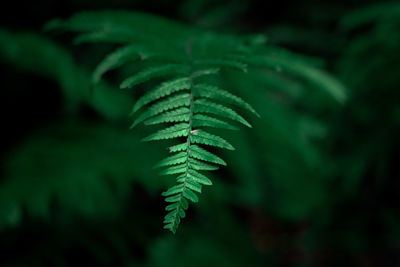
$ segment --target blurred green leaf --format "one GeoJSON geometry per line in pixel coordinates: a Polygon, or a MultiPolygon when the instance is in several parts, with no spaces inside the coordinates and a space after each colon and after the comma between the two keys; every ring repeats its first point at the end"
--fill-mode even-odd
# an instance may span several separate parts
{"type": "Polygon", "coordinates": [[[160,191],[163,183],[151,169],[152,163],[147,160],[154,153],[149,146],[144,148],[136,136],[127,131],[93,124],[73,124],[65,123],[46,128],[42,130],[23,143],[12,153],[4,164],[6,178],[2,183],[0,189],[0,226],[15,225],[21,222],[24,208],[31,217],[43,217],[48,218],[52,213],[52,205],[56,205],[56,214],[66,212],[88,216],[115,216],[121,209],[126,198],[131,192],[132,182],[138,182],[150,192],[155,193],[160,191]]]}
{"type": "Polygon", "coordinates": [[[91,76],[89,72],[76,64],[72,56],[66,50],[49,40],[34,33],[10,33],[0,29],[0,58],[8,62],[16,67],[25,71],[34,73],[43,76],[56,82],[60,85],[66,99],[67,105],[75,105],[81,103],[88,103],[99,113],[110,119],[119,120],[126,118],[133,100],[123,92],[119,92],[117,88],[113,88],[104,83],[97,85],[91,94],[91,76]]]}

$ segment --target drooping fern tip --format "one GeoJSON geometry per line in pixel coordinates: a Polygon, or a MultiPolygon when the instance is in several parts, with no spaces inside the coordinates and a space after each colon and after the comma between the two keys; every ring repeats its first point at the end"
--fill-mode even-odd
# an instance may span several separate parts
{"type": "Polygon", "coordinates": [[[151,141],[172,139],[177,140],[177,144],[168,148],[170,155],[159,162],[155,167],[162,168],[161,175],[176,175],[176,184],[163,193],[167,205],[165,209],[167,213],[164,219],[165,228],[175,233],[188,208],[190,202],[198,202],[198,196],[204,186],[212,185],[212,181],[203,172],[217,170],[220,165],[225,166],[227,162],[208,150],[208,146],[220,149],[234,150],[233,145],[217,134],[209,132],[208,128],[238,130],[237,123],[251,128],[251,124],[236,110],[248,111],[256,116],[260,116],[251,105],[225,88],[221,70],[250,71],[253,63],[262,67],[273,68],[284,61],[265,48],[265,38],[252,38],[212,33],[186,26],[157,17],[145,14],[120,11],[104,11],[78,14],[66,20],[50,24],[54,28],[78,32],[77,40],[81,42],[118,44],[119,48],[106,55],[93,72],[93,82],[97,83],[109,71],[135,63],[141,70],[124,79],[119,86],[123,89],[138,87],[147,82],[163,81],[138,98],[132,109],[131,115],[137,115],[131,126],[133,128],[140,124],[151,125],[168,124],[165,128],[157,131],[144,138],[143,141],[151,141]],[[219,85],[214,84],[208,76],[220,77],[219,85]]]}

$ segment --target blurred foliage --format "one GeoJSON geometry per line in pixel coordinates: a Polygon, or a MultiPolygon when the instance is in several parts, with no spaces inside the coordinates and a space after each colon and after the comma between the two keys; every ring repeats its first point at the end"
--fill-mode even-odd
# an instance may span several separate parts
{"type": "Polygon", "coordinates": [[[148,148],[144,149],[138,139],[124,131],[104,127],[97,125],[64,123],[58,126],[49,127],[34,135],[11,154],[9,159],[5,164],[5,175],[8,179],[3,182],[0,192],[1,214],[1,226],[9,224],[16,225],[20,223],[24,206],[31,216],[48,218],[52,208],[57,212],[64,210],[89,216],[107,215],[114,216],[121,208],[120,204],[129,192],[131,182],[140,177],[148,177],[147,181],[141,182],[149,192],[156,192],[164,184],[154,177],[150,171],[146,171],[145,167],[151,170],[151,164],[132,160],[137,150],[145,151],[141,154],[150,156],[154,152],[148,148]],[[52,206],[53,199],[56,206],[52,206]]]}
{"type": "Polygon", "coordinates": [[[59,84],[65,97],[65,105],[68,106],[78,105],[82,102],[88,102],[96,111],[110,119],[118,119],[125,116],[130,108],[132,101],[116,90],[108,85],[102,83],[91,95],[91,80],[90,73],[86,70],[78,66],[69,52],[50,41],[36,34],[30,33],[14,34],[1,30],[0,33],[0,52],[3,60],[25,71],[34,73],[50,79],[59,84]]]}
{"type": "Polygon", "coordinates": [[[72,266],[83,264],[95,266],[400,266],[399,199],[400,175],[397,163],[399,157],[400,95],[398,88],[400,81],[400,6],[398,2],[365,1],[362,6],[356,1],[337,1],[333,2],[297,1],[279,3],[276,8],[262,9],[258,1],[160,1],[157,8],[145,3],[120,0],[116,2],[69,1],[67,9],[53,13],[52,4],[43,1],[21,13],[38,20],[14,23],[15,19],[1,18],[6,22],[0,33],[0,66],[4,78],[1,92],[4,136],[2,140],[0,190],[0,266],[72,266]],[[161,192],[169,183],[151,167],[164,155],[157,145],[141,144],[139,139],[147,129],[128,131],[128,114],[137,92],[118,91],[116,83],[138,68],[134,63],[106,74],[106,80],[92,88],[90,72],[104,54],[116,48],[112,45],[72,47],[68,39],[37,31],[29,33],[14,30],[32,29],[57,16],[68,16],[82,9],[116,8],[141,10],[183,21],[207,30],[232,34],[264,31],[271,53],[253,62],[255,66],[247,73],[222,72],[222,80],[214,80],[254,105],[262,119],[249,119],[254,128],[223,134],[236,146],[236,152],[222,152],[229,166],[213,173],[213,187],[204,191],[198,206],[188,212],[188,218],[176,236],[162,232],[160,219],[163,214],[161,192]],[[346,97],[340,94],[345,87],[346,97]]]}

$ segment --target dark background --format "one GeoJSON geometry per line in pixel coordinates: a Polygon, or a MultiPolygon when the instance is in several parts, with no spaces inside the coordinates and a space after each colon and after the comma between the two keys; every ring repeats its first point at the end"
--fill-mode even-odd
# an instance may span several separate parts
{"type": "MultiPolygon", "coordinates": [[[[70,1],[10,1],[2,3],[0,10],[1,143],[0,212],[0,266],[245,266],[400,266],[399,196],[400,178],[398,165],[399,155],[400,103],[400,3],[395,1],[381,9],[374,4],[386,5],[384,1],[180,1],[74,0],[70,1]],[[226,155],[229,166],[215,175],[219,181],[200,196],[200,203],[191,207],[176,236],[162,230],[163,200],[159,193],[167,186],[151,167],[162,154],[161,145],[140,143],[141,131],[128,131],[130,99],[111,84],[97,100],[88,93],[87,76],[108,48],[73,45],[71,35],[53,35],[42,30],[45,23],[54,18],[67,18],[80,10],[124,9],[147,12],[206,29],[235,34],[265,33],[270,43],[317,59],[323,69],[345,85],[349,99],[342,105],[332,104],[316,93],[309,93],[307,100],[299,98],[283,105],[271,98],[271,107],[264,107],[262,97],[248,91],[248,100],[265,113],[260,122],[252,121],[254,128],[233,137],[238,150],[226,155]],[[367,6],[379,11],[375,19],[350,30],[343,29],[343,20],[367,6]],[[62,77],[54,70],[66,68],[62,60],[71,60],[74,70],[65,71],[62,77]],[[17,57],[13,52],[19,49],[24,50],[17,57]]],[[[302,89],[302,82],[290,81],[293,90],[302,89]]]]}

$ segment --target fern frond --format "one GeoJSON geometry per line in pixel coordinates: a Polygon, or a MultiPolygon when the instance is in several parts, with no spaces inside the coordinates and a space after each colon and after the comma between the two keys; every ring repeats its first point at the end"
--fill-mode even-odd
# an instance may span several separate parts
{"type": "Polygon", "coordinates": [[[181,144],[180,144],[172,146],[173,147],[169,147],[169,152],[178,152],[186,150],[188,146],[188,143],[186,142],[181,144]]]}
{"type": "Polygon", "coordinates": [[[201,184],[206,185],[212,185],[212,181],[204,175],[194,170],[190,170],[188,173],[188,177],[201,184]]]}
{"type": "Polygon", "coordinates": [[[221,68],[211,68],[209,69],[203,69],[196,71],[195,72],[191,74],[191,78],[193,79],[205,76],[211,75],[215,75],[219,73],[220,69],[221,68]]]}
{"type": "MultiPolygon", "coordinates": [[[[185,106],[189,106],[190,102],[190,95],[187,93],[182,93],[184,94],[179,94],[169,97],[164,100],[160,101],[156,103],[151,106],[140,115],[134,122],[131,127],[132,128],[139,124],[140,123],[151,117],[172,109],[181,107],[185,106]]],[[[132,110],[131,114],[135,113],[132,110]]]]}
{"type": "Polygon", "coordinates": [[[160,115],[147,120],[145,122],[146,125],[150,125],[162,123],[171,122],[188,122],[190,118],[190,110],[187,108],[180,108],[172,111],[166,112],[160,115]]]}
{"type": "Polygon", "coordinates": [[[160,167],[172,165],[176,165],[181,163],[185,163],[187,161],[188,157],[187,158],[187,153],[183,152],[181,152],[174,155],[168,157],[159,162],[155,167],[160,167]]]}
{"type": "Polygon", "coordinates": [[[159,173],[162,175],[171,175],[185,173],[187,170],[187,164],[185,163],[186,164],[182,164],[175,166],[167,168],[159,173]]]}
{"type": "Polygon", "coordinates": [[[218,166],[213,165],[205,163],[201,161],[191,158],[189,158],[188,161],[189,167],[193,169],[194,170],[208,170],[210,171],[219,169],[218,166]]]}
{"type": "Polygon", "coordinates": [[[190,128],[189,124],[185,123],[180,123],[162,130],[160,130],[157,132],[148,136],[148,137],[141,139],[144,141],[162,140],[175,138],[180,137],[184,137],[188,136],[190,129],[190,128]]]}
{"type": "Polygon", "coordinates": [[[220,137],[206,132],[207,131],[201,130],[192,130],[192,134],[190,136],[190,140],[192,143],[201,144],[218,147],[223,148],[230,150],[234,150],[234,147],[228,142],[224,139],[220,137]]]}
{"type": "Polygon", "coordinates": [[[74,44],[93,43],[119,43],[121,44],[128,43],[136,39],[135,33],[127,29],[123,28],[115,28],[111,29],[103,29],[90,32],[84,33],[79,34],[78,36],[74,38],[74,44]]]}
{"type": "Polygon", "coordinates": [[[247,72],[247,64],[242,63],[238,61],[226,59],[198,59],[200,60],[195,60],[194,63],[196,66],[219,67],[231,68],[237,70],[245,72],[247,72]]]}
{"type": "Polygon", "coordinates": [[[195,203],[199,200],[197,195],[193,191],[201,192],[201,185],[189,177],[187,172],[177,181],[181,183],[172,187],[162,194],[162,195],[166,197],[165,202],[174,202],[179,204],[173,204],[167,206],[169,213],[165,216],[164,221],[165,225],[164,228],[170,230],[175,233],[181,219],[185,217],[185,211],[188,207],[187,199],[195,203]]]}
{"type": "Polygon", "coordinates": [[[246,126],[251,128],[252,126],[240,115],[233,110],[223,105],[215,103],[205,99],[199,99],[194,102],[194,110],[195,112],[208,113],[227,118],[241,123],[246,126]]]}
{"type": "Polygon", "coordinates": [[[188,178],[186,185],[187,188],[191,189],[191,190],[196,192],[201,193],[201,189],[202,189],[201,185],[197,182],[193,180],[189,180],[188,178]]]}
{"type": "Polygon", "coordinates": [[[238,130],[238,128],[228,123],[216,118],[201,114],[196,114],[193,116],[193,120],[192,123],[193,127],[209,127],[225,129],[234,130],[238,130]]]}
{"type": "Polygon", "coordinates": [[[80,42],[107,42],[125,45],[109,54],[102,60],[93,73],[93,81],[97,83],[106,72],[122,66],[132,60],[136,60],[140,71],[124,79],[120,85],[121,89],[130,88],[154,79],[165,79],[159,85],[143,94],[133,106],[131,115],[143,109],[133,122],[131,129],[142,122],[146,125],[166,123],[171,124],[163,129],[149,135],[143,141],[175,139],[184,139],[176,145],[169,147],[170,155],[159,162],[155,167],[166,167],[161,171],[161,175],[179,175],[176,179],[177,183],[162,194],[166,197],[168,214],[164,217],[165,228],[175,233],[189,205],[189,201],[198,202],[197,193],[202,193],[202,185],[212,185],[211,180],[200,172],[217,170],[219,165],[227,165],[223,159],[202,147],[211,146],[231,150],[235,149],[227,140],[217,135],[206,132],[203,128],[208,127],[219,129],[237,130],[239,128],[224,120],[228,119],[250,127],[250,123],[229,105],[239,107],[258,116],[254,108],[241,98],[225,90],[207,83],[209,75],[218,75],[221,69],[232,69],[246,72],[248,62],[230,56],[244,51],[251,52],[251,47],[247,47],[247,40],[228,35],[215,34],[191,28],[157,17],[144,14],[115,11],[116,12],[94,12],[78,14],[67,20],[54,22],[49,27],[75,31],[80,34],[77,39],[80,42]],[[158,60],[146,60],[153,57],[158,60]]]}
{"type": "Polygon", "coordinates": [[[185,188],[182,192],[183,197],[184,197],[193,202],[196,203],[199,201],[198,196],[188,187],[189,181],[185,181],[185,188]]]}
{"type": "Polygon", "coordinates": [[[216,100],[224,101],[230,104],[234,104],[247,110],[259,117],[261,117],[259,115],[252,106],[241,98],[225,90],[221,89],[218,87],[213,85],[203,84],[198,84],[193,87],[193,91],[194,95],[201,97],[208,98],[215,100],[216,100]]]}
{"type": "Polygon", "coordinates": [[[131,88],[136,85],[147,81],[154,78],[175,74],[176,75],[182,75],[187,73],[187,68],[185,65],[175,64],[166,64],[168,65],[159,66],[146,69],[130,77],[129,77],[123,81],[122,82],[120,86],[121,89],[131,88]]]}
{"type": "Polygon", "coordinates": [[[227,165],[226,162],[219,157],[212,153],[196,145],[192,145],[190,150],[189,151],[189,156],[194,158],[197,159],[209,162],[226,166],[227,165]]]}
{"type": "Polygon", "coordinates": [[[232,58],[244,61],[253,66],[268,68],[285,72],[302,79],[317,87],[324,90],[334,98],[337,102],[342,103],[346,100],[346,92],[344,86],[337,80],[330,76],[325,72],[307,64],[299,60],[289,52],[275,49],[272,53],[267,53],[263,55],[254,55],[250,56],[234,55],[232,58]]]}
{"type": "Polygon", "coordinates": [[[163,83],[159,86],[151,91],[147,93],[140,98],[138,100],[134,106],[133,108],[133,112],[135,112],[141,108],[145,105],[150,103],[163,97],[182,90],[187,90],[190,88],[191,84],[190,78],[179,78],[171,81],[168,81],[163,83]]]}
{"type": "Polygon", "coordinates": [[[137,59],[146,49],[137,45],[128,45],[117,49],[112,52],[105,57],[97,66],[93,72],[92,79],[93,82],[96,83],[100,81],[102,76],[107,72],[111,70],[119,67],[123,65],[128,61],[137,59]]]}

